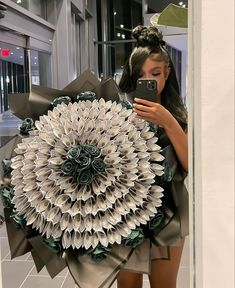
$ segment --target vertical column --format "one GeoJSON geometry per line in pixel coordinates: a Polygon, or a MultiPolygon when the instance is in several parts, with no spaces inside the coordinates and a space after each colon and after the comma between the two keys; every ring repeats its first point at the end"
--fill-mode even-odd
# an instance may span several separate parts
{"type": "MultiPolygon", "coordinates": [[[[101,10],[102,16],[101,14],[102,20],[102,41],[108,41],[108,25],[107,8],[107,0],[103,0],[102,2],[101,0],[101,10]]],[[[103,64],[102,62],[103,70],[103,78],[105,78],[107,77],[109,73],[108,64],[108,46],[105,44],[103,44],[102,47],[102,58],[103,64]]]]}
{"type": "Polygon", "coordinates": [[[142,16],[143,22],[144,24],[144,20],[146,15],[148,11],[148,4],[147,0],[142,0],[142,16]]]}
{"type": "Polygon", "coordinates": [[[91,9],[92,15],[92,17],[88,19],[88,24],[89,36],[88,34],[89,40],[89,55],[90,53],[89,60],[89,66],[92,71],[95,72],[95,75],[98,75],[98,49],[97,44],[95,47],[94,40],[97,40],[97,15],[96,10],[97,12],[96,5],[96,1],[91,1],[90,4],[91,5],[87,8],[91,9]]]}
{"type": "Polygon", "coordinates": [[[192,129],[194,154],[191,158],[194,170],[194,179],[190,182],[194,189],[194,214],[195,228],[194,232],[195,240],[195,288],[206,288],[210,287],[217,288],[229,288],[234,287],[234,162],[234,59],[234,0],[228,0],[225,5],[221,5],[221,1],[198,0],[200,1],[191,1],[193,18],[190,20],[192,36],[190,40],[191,57],[192,55],[190,74],[192,82],[191,99],[193,103],[192,118],[193,125],[192,129]]]}
{"type": "Polygon", "coordinates": [[[71,5],[70,0],[63,0],[58,2],[58,7],[57,5],[58,12],[55,35],[53,41],[53,54],[56,55],[56,60],[54,57],[54,77],[53,86],[61,89],[65,87],[70,81],[72,77],[71,73],[70,54],[70,46],[69,46],[71,34],[71,5]]]}

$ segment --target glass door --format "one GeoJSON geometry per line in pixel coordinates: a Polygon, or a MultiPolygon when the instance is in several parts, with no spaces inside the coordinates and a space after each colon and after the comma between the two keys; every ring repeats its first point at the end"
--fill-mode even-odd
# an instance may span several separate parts
{"type": "Polygon", "coordinates": [[[26,47],[26,38],[20,35],[2,30],[0,30],[0,94],[0,136],[4,136],[15,135],[17,132],[17,128],[21,121],[21,120],[13,115],[9,109],[8,95],[12,93],[25,93],[29,91],[29,76],[28,53],[26,47]]]}
{"type": "Polygon", "coordinates": [[[43,46],[43,42],[24,36],[14,32],[10,32],[0,29],[0,107],[0,136],[14,135],[18,132],[17,130],[21,120],[14,116],[9,109],[8,95],[14,93],[19,93],[19,98],[21,93],[26,93],[30,91],[31,84],[34,84],[48,87],[52,87],[51,56],[51,50],[43,46]]]}
{"type": "Polygon", "coordinates": [[[11,93],[23,93],[28,91],[28,77],[26,69],[25,60],[26,56],[25,53],[26,53],[24,48],[6,43],[0,41],[0,84],[1,88],[0,103],[0,108],[1,114],[9,109],[8,104],[8,99],[7,95],[11,93]]]}

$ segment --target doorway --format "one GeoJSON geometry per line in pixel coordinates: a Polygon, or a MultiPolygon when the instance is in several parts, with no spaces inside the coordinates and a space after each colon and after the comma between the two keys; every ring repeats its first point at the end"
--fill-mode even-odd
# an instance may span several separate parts
{"type": "Polygon", "coordinates": [[[0,28],[0,89],[0,136],[7,136],[16,134],[18,125],[20,124],[21,120],[16,117],[9,111],[8,94],[13,93],[25,93],[29,91],[29,72],[28,57],[27,53],[26,44],[27,40],[25,36],[12,32],[0,28]]]}

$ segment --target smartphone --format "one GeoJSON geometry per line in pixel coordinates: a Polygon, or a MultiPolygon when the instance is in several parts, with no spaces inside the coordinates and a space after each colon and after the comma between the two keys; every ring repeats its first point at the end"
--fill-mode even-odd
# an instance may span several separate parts
{"type": "Polygon", "coordinates": [[[137,86],[134,95],[134,97],[143,99],[154,102],[157,102],[157,81],[153,79],[138,79],[137,82],[137,86]]]}

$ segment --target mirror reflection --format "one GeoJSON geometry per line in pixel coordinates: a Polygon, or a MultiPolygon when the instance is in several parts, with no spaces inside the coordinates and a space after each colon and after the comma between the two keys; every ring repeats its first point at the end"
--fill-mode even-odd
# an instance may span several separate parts
{"type": "MultiPolygon", "coordinates": [[[[111,76],[117,85],[109,82],[112,88],[104,86],[102,91],[115,91],[119,87],[122,100],[127,100],[134,104],[135,113],[150,124],[141,128],[141,120],[127,127],[139,133],[132,133],[134,150],[121,140],[116,140],[116,146],[108,145],[116,136],[111,136],[103,146],[97,144],[100,157],[89,154],[89,163],[97,159],[105,165],[105,177],[90,164],[86,168],[92,169],[96,185],[80,177],[83,171],[77,163],[76,177],[66,174],[68,181],[58,185],[71,192],[51,197],[57,191],[55,185],[61,178],[53,178],[54,184],[47,189],[45,177],[37,174],[37,180],[45,191],[37,196],[36,186],[27,192],[27,199],[14,198],[14,202],[18,210],[25,214],[28,207],[32,208],[27,217],[28,224],[32,225],[45,234],[48,241],[42,241],[34,236],[25,240],[25,234],[17,234],[19,241],[14,241],[16,227],[10,224],[6,230],[7,215],[1,203],[1,249],[3,287],[11,288],[55,285],[62,288],[71,287],[137,287],[189,287],[189,266],[187,196],[184,183],[187,187],[187,27],[183,20],[186,14],[180,14],[178,22],[161,22],[159,17],[170,3],[182,9],[187,8],[187,1],[116,1],[81,1],[79,5],[73,1],[7,1],[2,20],[0,18],[0,82],[1,88],[0,101],[0,160],[11,159],[19,138],[15,136],[24,122],[22,116],[28,108],[22,104],[24,93],[29,93],[36,105],[33,113],[37,114],[43,105],[36,97],[48,93],[48,102],[53,95],[74,97],[74,85],[66,86],[88,69],[92,72],[84,82],[90,90],[98,91],[97,84],[111,76]],[[145,99],[135,99],[138,79],[154,79],[157,87],[156,103],[145,99]],[[90,257],[99,254],[95,248],[97,243],[102,244],[102,256],[109,269],[104,272],[106,277],[100,278],[90,257]],[[122,159],[123,151],[110,160],[108,154],[115,154],[116,149],[128,149],[129,153],[139,153],[138,157],[149,150],[148,160],[135,162],[134,158],[122,159]],[[22,26],[17,31],[6,27],[14,27],[14,14],[20,14],[22,26]],[[55,239],[61,237],[60,229],[64,230],[62,246],[68,248],[68,253],[63,253],[55,239]],[[153,182],[144,180],[132,189],[135,179],[147,174],[153,182]],[[92,278],[83,285],[75,286],[74,280],[92,278]],[[52,197],[60,208],[52,214],[52,197]],[[127,163],[124,168],[113,164],[118,159],[127,163]],[[75,248],[84,249],[79,263],[75,248]],[[39,85],[45,89],[35,93],[31,85],[39,85]],[[19,106],[14,108],[13,114],[11,99],[18,99],[19,106]],[[129,240],[133,237],[142,241],[138,247],[129,240]],[[113,243],[125,243],[123,250],[113,247],[113,243]],[[132,191],[131,198],[126,196],[123,185],[132,191]],[[106,201],[102,195],[101,191],[108,191],[110,198],[106,201]],[[88,272],[81,275],[76,268],[80,266],[88,272]],[[105,231],[110,231],[107,244],[103,236],[105,231]],[[30,32],[28,27],[30,21],[36,23],[30,32]],[[153,229],[148,225],[156,220],[157,226],[153,229]],[[141,197],[140,192],[143,187],[148,193],[141,197]],[[111,222],[104,224],[105,219],[104,215],[109,216],[111,222]],[[165,172],[165,183],[161,182],[163,168],[165,172]],[[81,199],[71,190],[81,191],[81,199]],[[77,216],[73,219],[69,216],[72,209],[77,216]],[[145,207],[144,214],[139,213],[139,206],[145,207]],[[45,219],[38,217],[39,210],[44,213],[45,219]],[[90,198],[91,188],[98,193],[90,198]],[[22,8],[26,9],[30,16],[26,18],[22,8]],[[12,240],[9,247],[8,237],[11,233],[12,240]],[[77,242],[82,241],[80,246],[75,246],[75,237],[77,242]],[[160,116],[156,117],[156,109],[160,110],[160,116]],[[82,206],[85,213],[77,213],[82,206]],[[43,220],[51,218],[46,226],[43,220]],[[146,27],[153,25],[154,29],[144,28],[139,25],[146,27]],[[79,225],[84,227],[75,229],[73,225],[79,225]],[[83,234],[84,228],[88,226],[88,232],[83,234]],[[132,37],[135,26],[136,30],[136,37],[132,37]],[[46,88],[55,88],[61,91],[48,90],[46,88]],[[91,237],[91,231],[95,231],[95,237],[91,237]],[[42,261],[39,251],[45,256],[42,261]],[[159,158],[153,158],[164,156],[167,161],[159,158]],[[21,98],[11,98],[13,94],[21,98]],[[157,148],[159,144],[161,148],[160,154],[157,148]],[[62,253],[65,261],[61,263],[62,253]],[[113,201],[113,195],[119,199],[113,201]],[[169,195],[164,194],[162,187],[169,195]],[[44,255],[45,246],[48,252],[44,255]],[[15,276],[9,277],[13,271],[15,276]],[[96,272],[96,277],[91,277],[96,272]],[[145,143],[147,148],[143,150],[145,143]]],[[[50,169],[61,167],[71,160],[71,154],[87,150],[85,139],[81,146],[78,134],[79,146],[75,139],[71,145],[72,153],[67,147],[61,152],[63,163],[52,162],[50,169]]],[[[21,185],[17,179],[25,184],[32,170],[24,172],[15,164],[13,176],[15,191],[20,194],[21,185]]],[[[5,162],[0,171],[2,194],[6,195],[10,190],[3,190],[8,184],[9,177],[5,177],[6,167],[5,162]]],[[[52,148],[46,150],[45,155],[53,153],[56,162],[58,158],[58,150],[52,148]]],[[[21,152],[18,145],[18,156],[28,152],[27,157],[34,157],[30,151],[21,152]]],[[[43,140],[51,147],[58,142],[50,142],[51,136],[43,140]]],[[[46,172],[43,165],[32,167],[37,171],[46,172]]],[[[56,170],[53,177],[66,171],[67,167],[56,170]]],[[[95,131],[97,123],[91,121],[89,131],[95,131]]],[[[47,133],[48,122],[43,129],[38,123],[36,128],[47,133]]],[[[100,143],[95,134],[89,143],[100,143]]],[[[102,131],[108,131],[107,127],[101,127],[102,131]]],[[[45,160],[39,157],[35,163],[45,160]]],[[[93,118],[96,108],[92,107],[93,118]]],[[[56,139],[63,138],[61,133],[56,139]]],[[[74,113],[71,109],[67,115],[74,113]]],[[[83,159],[88,155],[84,152],[83,159]]],[[[67,123],[66,119],[60,123],[67,123]]]]}

